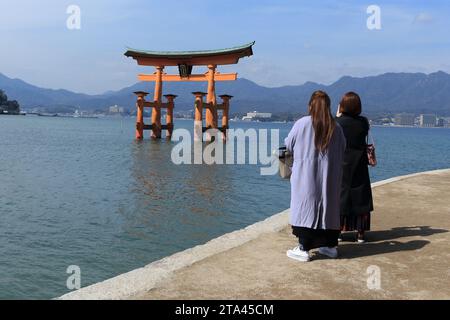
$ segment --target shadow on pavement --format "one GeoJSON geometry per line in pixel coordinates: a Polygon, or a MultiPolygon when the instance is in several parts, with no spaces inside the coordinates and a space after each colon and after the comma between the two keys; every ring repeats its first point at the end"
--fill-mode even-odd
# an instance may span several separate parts
{"type": "MultiPolygon", "coordinates": [[[[342,242],[339,246],[339,257],[343,259],[347,259],[368,256],[383,254],[402,251],[411,251],[420,249],[430,243],[430,241],[424,240],[413,240],[405,242],[396,241],[397,239],[407,237],[425,237],[437,234],[449,232],[447,229],[435,229],[428,226],[410,226],[408,227],[398,227],[388,230],[370,231],[366,233],[367,242],[363,244],[359,244],[354,242],[342,242]]],[[[344,234],[344,240],[354,239],[353,233],[344,234]]],[[[319,259],[324,258],[320,255],[316,254],[315,259],[319,259]]]]}

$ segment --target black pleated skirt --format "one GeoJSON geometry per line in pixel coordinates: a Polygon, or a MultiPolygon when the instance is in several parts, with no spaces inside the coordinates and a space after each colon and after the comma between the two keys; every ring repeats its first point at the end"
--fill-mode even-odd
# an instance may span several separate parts
{"type": "Polygon", "coordinates": [[[338,244],[338,237],[341,231],[335,230],[314,229],[303,227],[292,226],[292,232],[299,240],[299,245],[302,250],[307,251],[315,248],[324,247],[336,247],[338,244]]]}
{"type": "Polygon", "coordinates": [[[365,214],[356,215],[350,216],[341,216],[340,222],[342,231],[369,231],[370,229],[371,220],[371,216],[370,212],[365,214]]]}

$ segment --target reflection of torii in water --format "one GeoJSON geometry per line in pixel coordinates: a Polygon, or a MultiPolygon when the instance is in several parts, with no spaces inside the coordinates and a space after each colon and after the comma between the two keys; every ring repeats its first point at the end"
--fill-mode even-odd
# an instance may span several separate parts
{"type": "MultiPolygon", "coordinates": [[[[237,64],[240,58],[253,55],[252,47],[254,42],[242,46],[218,50],[165,52],[136,50],[130,49],[126,52],[125,56],[134,58],[139,65],[154,66],[157,70],[152,74],[141,74],[137,77],[142,81],[155,81],[154,101],[146,101],[145,97],[149,93],[141,91],[135,92],[137,96],[137,106],[136,139],[143,139],[143,130],[152,130],[152,138],[161,138],[161,130],[166,129],[169,140],[173,131],[173,112],[175,95],[170,94],[164,95],[168,103],[162,103],[162,81],[208,81],[208,93],[194,92],[195,98],[195,129],[202,128],[201,132],[210,129],[218,129],[225,133],[228,127],[229,113],[229,100],[233,97],[229,95],[220,95],[224,103],[216,104],[215,81],[233,81],[237,79],[237,73],[223,74],[216,71],[217,65],[237,64]],[[144,125],[143,118],[143,107],[152,107],[152,125],[144,125]],[[179,75],[170,75],[163,72],[165,66],[178,66],[179,75]],[[207,66],[208,70],[205,74],[191,74],[194,66],[207,66]],[[167,108],[166,125],[161,125],[161,108],[167,108]],[[222,128],[218,127],[218,117],[217,110],[223,110],[222,121],[222,128]],[[203,106],[206,110],[205,117],[205,127],[203,127],[203,106]],[[203,98],[206,94],[206,103],[203,103],[203,98]]],[[[196,140],[202,140],[201,134],[196,136],[196,140]]]]}

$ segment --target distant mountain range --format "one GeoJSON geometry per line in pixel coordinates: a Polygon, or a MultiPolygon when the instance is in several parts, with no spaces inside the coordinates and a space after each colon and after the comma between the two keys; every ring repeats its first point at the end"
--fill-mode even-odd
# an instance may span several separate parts
{"type": "MultiPolygon", "coordinates": [[[[388,73],[380,75],[360,78],[345,76],[330,85],[326,85],[310,82],[300,85],[271,88],[258,85],[248,79],[239,79],[234,82],[225,82],[217,83],[216,88],[217,94],[230,94],[234,96],[231,103],[232,113],[243,113],[255,110],[263,112],[282,113],[305,113],[307,103],[312,92],[318,89],[325,90],[332,98],[333,110],[335,110],[341,96],[348,91],[356,91],[362,97],[364,113],[373,114],[408,112],[415,113],[433,113],[446,116],[450,116],[450,74],[440,71],[431,74],[417,73],[388,73]]],[[[11,100],[18,100],[23,110],[38,107],[44,107],[48,109],[69,108],[79,108],[83,110],[104,110],[112,105],[118,105],[132,111],[135,107],[135,100],[134,91],[143,90],[149,92],[153,92],[153,84],[140,82],[120,90],[97,95],[88,95],[61,89],[57,90],[41,88],[27,83],[19,79],[11,79],[0,73],[0,89],[3,89],[11,100]]],[[[178,110],[192,110],[194,99],[191,91],[206,91],[206,83],[194,82],[173,82],[164,84],[163,93],[170,93],[178,95],[175,106],[178,110]]]]}

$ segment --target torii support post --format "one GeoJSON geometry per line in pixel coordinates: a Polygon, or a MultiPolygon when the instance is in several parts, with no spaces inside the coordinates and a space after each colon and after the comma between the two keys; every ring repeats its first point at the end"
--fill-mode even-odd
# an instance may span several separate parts
{"type": "Polygon", "coordinates": [[[215,83],[215,75],[216,65],[208,65],[208,74],[207,76],[208,80],[207,103],[210,105],[206,111],[205,119],[206,121],[206,125],[207,129],[212,128],[217,128],[217,113],[216,106],[215,83]]]}
{"type": "Polygon", "coordinates": [[[174,126],[173,123],[173,114],[174,104],[174,100],[177,96],[178,95],[168,94],[163,96],[167,99],[167,105],[166,122],[166,126],[167,130],[166,137],[167,139],[171,139],[173,131],[174,126]]]}
{"type": "Polygon", "coordinates": [[[233,96],[224,94],[226,95],[222,95],[218,96],[223,100],[222,107],[222,128],[221,128],[223,135],[223,140],[226,140],[227,134],[227,130],[229,127],[229,114],[230,100],[233,96]]]}
{"type": "Polygon", "coordinates": [[[195,106],[194,127],[194,141],[202,141],[203,133],[203,98],[208,94],[204,92],[192,92],[192,93],[195,97],[195,106]]]}
{"type": "Polygon", "coordinates": [[[152,138],[161,139],[161,113],[162,91],[162,74],[165,66],[157,66],[155,74],[155,81],[154,100],[155,104],[152,109],[152,138]]]}
{"type": "MultiPolygon", "coordinates": [[[[218,129],[218,124],[217,117],[218,119],[216,104],[215,83],[215,79],[216,69],[217,65],[211,64],[208,66],[207,79],[208,83],[207,96],[207,107],[205,117],[206,126],[206,130],[213,129],[218,129]]],[[[211,133],[207,131],[206,136],[206,141],[211,141],[212,139],[211,133]]]]}
{"type": "Polygon", "coordinates": [[[143,115],[145,100],[145,96],[149,94],[146,92],[141,91],[137,91],[133,93],[137,96],[137,101],[136,105],[137,109],[136,124],[136,139],[140,140],[143,139],[144,124],[143,115]]]}

